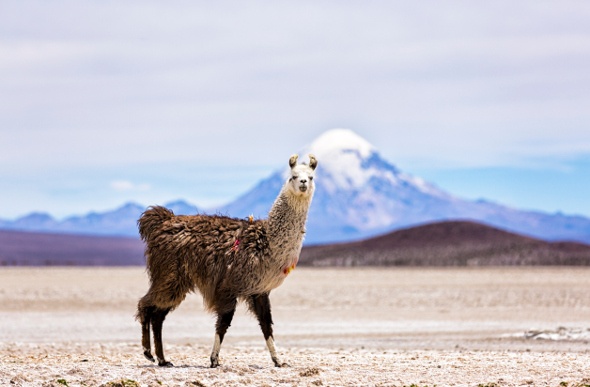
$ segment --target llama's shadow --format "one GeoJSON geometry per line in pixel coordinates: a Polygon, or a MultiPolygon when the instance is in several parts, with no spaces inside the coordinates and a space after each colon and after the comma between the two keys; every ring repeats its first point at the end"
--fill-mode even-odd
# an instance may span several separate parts
{"type": "MultiPolygon", "coordinates": [[[[187,364],[176,365],[169,367],[162,367],[155,364],[145,364],[136,366],[141,369],[158,369],[162,370],[171,369],[193,369],[208,370],[223,369],[227,370],[232,368],[231,366],[227,366],[221,365],[215,368],[211,368],[210,366],[201,365],[187,364]]],[[[257,364],[248,364],[247,367],[253,370],[262,370],[268,367],[257,364]]]]}
{"type": "Polygon", "coordinates": [[[174,366],[169,368],[193,369],[196,369],[207,370],[211,369],[211,367],[202,365],[197,365],[185,364],[181,364],[183,365],[174,366]]]}
{"type": "Polygon", "coordinates": [[[210,369],[212,368],[208,366],[198,365],[184,364],[171,366],[169,367],[163,367],[159,366],[156,364],[145,364],[143,365],[138,365],[137,367],[141,369],[153,369],[164,370],[169,369],[171,370],[179,368],[189,369],[200,369],[204,370],[206,369],[210,369]]]}

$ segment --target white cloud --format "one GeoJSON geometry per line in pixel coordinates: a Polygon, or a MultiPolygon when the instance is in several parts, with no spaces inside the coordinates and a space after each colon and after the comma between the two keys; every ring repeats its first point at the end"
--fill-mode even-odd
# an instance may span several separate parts
{"type": "Polygon", "coordinates": [[[122,192],[131,191],[138,191],[142,192],[145,191],[149,191],[152,187],[148,184],[143,183],[141,184],[136,184],[127,180],[116,180],[110,182],[110,188],[116,191],[122,192]]]}
{"type": "MultiPolygon", "coordinates": [[[[265,2],[100,2],[23,0],[0,3],[0,181],[9,173],[34,177],[70,168],[121,170],[127,180],[106,179],[110,191],[137,193],[151,188],[137,182],[149,175],[127,172],[145,165],[276,165],[324,131],[336,127],[349,127],[371,142],[391,161],[402,165],[468,167],[524,165],[548,157],[590,154],[590,22],[589,1],[539,2],[535,0],[480,2],[265,2]]],[[[168,173],[171,181],[182,179],[173,167],[168,173]]]]}

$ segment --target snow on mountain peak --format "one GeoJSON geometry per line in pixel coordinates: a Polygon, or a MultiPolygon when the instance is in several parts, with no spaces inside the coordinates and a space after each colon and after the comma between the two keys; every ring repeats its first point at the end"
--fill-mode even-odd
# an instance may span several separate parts
{"type": "Polygon", "coordinates": [[[333,129],[325,132],[314,141],[309,148],[310,152],[316,155],[317,157],[328,158],[335,152],[356,152],[362,157],[368,157],[375,149],[370,143],[350,129],[333,129]]]}
{"type": "Polygon", "coordinates": [[[330,178],[326,179],[322,178],[322,183],[329,192],[333,193],[338,190],[354,190],[359,191],[366,190],[368,181],[376,179],[391,185],[409,184],[423,193],[440,197],[449,197],[449,195],[420,178],[401,172],[380,157],[376,148],[366,140],[350,129],[333,129],[325,132],[321,135],[308,147],[306,151],[315,155],[319,162],[319,173],[330,178]]]}

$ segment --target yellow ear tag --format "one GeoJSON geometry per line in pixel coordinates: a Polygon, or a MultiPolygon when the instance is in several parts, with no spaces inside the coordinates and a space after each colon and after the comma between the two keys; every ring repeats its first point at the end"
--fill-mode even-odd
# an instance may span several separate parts
{"type": "Polygon", "coordinates": [[[292,264],[292,265],[288,267],[283,270],[284,274],[287,275],[292,271],[294,270],[296,265],[294,264],[292,264]]]}

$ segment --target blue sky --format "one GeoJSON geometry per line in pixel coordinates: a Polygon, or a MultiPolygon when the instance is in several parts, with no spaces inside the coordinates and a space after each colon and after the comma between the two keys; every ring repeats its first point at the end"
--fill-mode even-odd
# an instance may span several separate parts
{"type": "Polygon", "coordinates": [[[424,178],[456,195],[471,198],[484,198],[519,208],[590,215],[590,3],[586,1],[402,2],[379,1],[219,2],[189,1],[166,2],[134,1],[124,2],[30,1],[0,2],[0,201],[0,218],[12,218],[34,211],[46,211],[58,217],[114,208],[129,200],[149,204],[184,198],[204,208],[231,200],[282,165],[286,157],[310,143],[325,130],[340,127],[352,129],[375,145],[385,158],[407,172],[424,178]]]}

